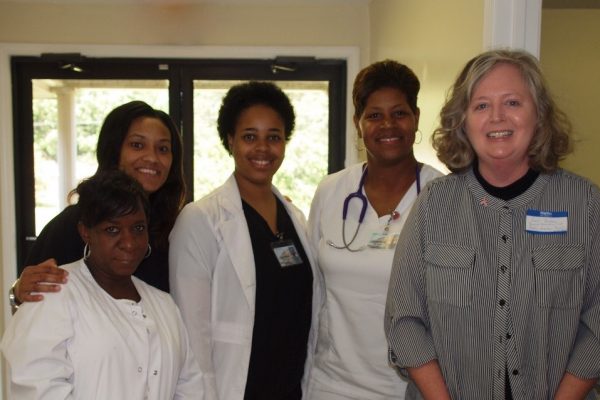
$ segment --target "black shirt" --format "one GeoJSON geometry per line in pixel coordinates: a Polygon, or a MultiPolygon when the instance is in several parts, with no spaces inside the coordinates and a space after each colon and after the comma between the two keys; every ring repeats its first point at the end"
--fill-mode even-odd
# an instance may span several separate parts
{"type": "Polygon", "coordinates": [[[476,162],[474,163],[473,168],[474,175],[483,188],[488,194],[506,201],[510,200],[524,193],[535,181],[539,175],[539,172],[532,169],[529,169],[525,175],[509,185],[504,187],[496,187],[487,182],[480,173],[476,162]]]}
{"type": "Polygon", "coordinates": [[[300,400],[302,395],[301,384],[307,352],[308,337],[311,323],[312,295],[312,271],[307,257],[293,224],[282,203],[277,198],[277,223],[278,235],[273,234],[267,223],[257,211],[242,200],[243,208],[249,229],[256,269],[256,288],[255,315],[250,360],[244,400],[300,400]],[[303,263],[282,268],[271,246],[280,239],[292,241],[303,263]]]}

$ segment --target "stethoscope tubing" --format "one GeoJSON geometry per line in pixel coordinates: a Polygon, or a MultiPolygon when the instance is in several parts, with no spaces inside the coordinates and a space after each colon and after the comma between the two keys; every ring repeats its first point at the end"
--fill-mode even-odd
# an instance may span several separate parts
{"type": "MultiPolygon", "coordinates": [[[[354,243],[364,219],[368,205],[368,200],[363,192],[365,182],[367,173],[367,166],[365,162],[362,172],[357,191],[349,194],[344,200],[342,214],[342,236],[343,246],[336,245],[333,241],[329,240],[325,242],[332,247],[340,250],[345,249],[351,252],[357,252],[363,250],[368,246],[365,245],[353,250],[350,246],[354,243]],[[357,226],[353,235],[349,243],[346,239],[346,229],[345,229],[350,200],[356,199],[355,198],[360,200],[362,203],[357,226]]],[[[420,165],[418,162],[415,170],[415,179],[417,192],[417,196],[421,190],[420,173],[420,165]]]]}

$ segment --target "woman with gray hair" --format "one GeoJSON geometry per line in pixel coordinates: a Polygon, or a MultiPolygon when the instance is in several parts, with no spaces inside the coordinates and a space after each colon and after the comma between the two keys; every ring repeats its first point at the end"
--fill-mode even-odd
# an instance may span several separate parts
{"type": "Polygon", "coordinates": [[[410,377],[406,399],[581,399],[594,397],[590,392],[600,375],[600,196],[598,187],[581,177],[560,169],[558,163],[570,150],[570,126],[566,117],[554,104],[535,58],[524,51],[494,50],[480,54],[467,63],[457,79],[440,114],[441,126],[434,132],[433,143],[439,157],[453,173],[428,185],[414,207],[401,235],[394,259],[386,307],[385,327],[390,349],[389,360],[410,377]]]}

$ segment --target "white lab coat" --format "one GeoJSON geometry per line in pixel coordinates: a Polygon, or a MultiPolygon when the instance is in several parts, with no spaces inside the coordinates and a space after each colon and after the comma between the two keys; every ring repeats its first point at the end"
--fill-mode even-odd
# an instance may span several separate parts
{"type": "Polygon", "coordinates": [[[141,302],[114,299],[96,283],[83,260],[64,266],[69,272],[69,281],[58,293],[47,293],[41,303],[24,303],[10,321],[2,341],[2,350],[10,366],[11,390],[12,398],[20,400],[46,399],[50,400],[67,399],[105,400],[110,399],[203,399],[201,371],[192,354],[187,334],[177,307],[169,295],[132,276],[133,281],[141,297],[141,302]]]}
{"type": "MultiPolygon", "coordinates": [[[[237,184],[233,175],[223,185],[202,199],[189,204],[182,210],[170,235],[170,277],[171,293],[180,308],[190,336],[191,344],[205,377],[205,386],[210,399],[231,400],[243,400],[249,366],[254,320],[256,279],[253,250],[237,184]]],[[[322,280],[308,242],[303,214],[273,187],[273,192],[284,204],[310,261],[313,277],[312,325],[310,330],[303,388],[304,393],[315,349],[318,324],[318,314],[323,302],[322,280]]]]}

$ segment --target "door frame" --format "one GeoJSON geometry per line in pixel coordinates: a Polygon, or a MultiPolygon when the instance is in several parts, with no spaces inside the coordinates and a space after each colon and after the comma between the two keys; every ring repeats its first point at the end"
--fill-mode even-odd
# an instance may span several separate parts
{"type": "MultiPolygon", "coordinates": [[[[354,46],[266,47],[246,46],[242,47],[226,46],[151,46],[64,44],[10,44],[2,43],[0,47],[0,117],[0,181],[0,257],[2,268],[2,278],[1,293],[6,294],[16,277],[17,263],[16,251],[17,245],[16,234],[15,178],[14,162],[13,103],[10,60],[12,56],[38,56],[44,53],[78,53],[92,57],[161,58],[246,59],[255,59],[260,58],[271,59],[280,56],[300,56],[346,60],[347,66],[346,89],[346,110],[351,110],[351,92],[353,80],[359,70],[359,48],[354,46]]],[[[358,162],[358,154],[354,146],[354,132],[351,112],[346,112],[345,153],[345,166],[358,162]]],[[[0,302],[3,306],[4,324],[10,317],[5,295],[1,295],[0,302]]]]}
{"type": "MultiPolygon", "coordinates": [[[[193,101],[195,81],[232,81],[259,80],[283,82],[327,82],[328,101],[328,132],[327,173],[332,173],[344,168],[345,154],[345,133],[347,60],[310,57],[290,57],[238,59],[111,57],[91,57],[87,55],[74,55],[69,53],[52,56],[15,56],[11,58],[12,77],[15,175],[17,258],[17,274],[20,273],[38,231],[44,226],[37,225],[35,213],[36,207],[34,137],[32,82],[37,79],[47,79],[87,81],[137,81],[168,81],[169,113],[180,130],[185,149],[194,149],[195,142],[193,101]],[[81,70],[75,71],[62,67],[73,63],[81,70]]],[[[186,201],[194,200],[195,168],[195,150],[184,154],[183,167],[186,186],[188,190],[186,201]]],[[[70,185],[60,188],[63,194],[69,191],[77,183],[69,179],[70,185]]],[[[67,205],[61,204],[60,210],[67,205]]]]}

